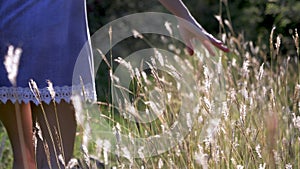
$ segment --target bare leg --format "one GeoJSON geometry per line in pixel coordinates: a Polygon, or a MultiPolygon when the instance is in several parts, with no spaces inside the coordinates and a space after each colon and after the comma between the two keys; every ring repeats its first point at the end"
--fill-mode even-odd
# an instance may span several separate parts
{"type": "MultiPolygon", "coordinates": [[[[52,168],[59,168],[57,161],[57,155],[64,155],[65,164],[67,165],[73,154],[74,143],[75,139],[76,129],[75,113],[74,109],[72,105],[64,101],[60,102],[62,103],[56,104],[52,103],[48,105],[43,103],[44,112],[46,113],[46,119],[45,118],[41,106],[32,105],[32,109],[35,121],[39,124],[42,132],[43,140],[46,141],[49,148],[51,165],[52,165],[52,168]],[[50,134],[45,120],[49,121],[48,122],[50,127],[51,132],[50,134]],[[52,145],[54,141],[54,146],[52,145]],[[54,154],[56,150],[56,155],[54,154]]],[[[47,158],[42,140],[38,137],[37,150],[37,160],[38,168],[49,168],[47,158]]]]}
{"type": "Polygon", "coordinates": [[[12,102],[8,101],[5,105],[0,102],[0,119],[5,127],[6,129],[12,146],[14,159],[13,168],[16,169],[25,168],[24,164],[23,161],[26,161],[28,166],[26,168],[35,169],[36,167],[34,151],[33,143],[32,122],[32,116],[30,106],[30,104],[19,104],[20,108],[20,112],[15,112],[15,106],[12,102]],[[16,113],[19,113],[21,118],[22,123],[23,135],[24,138],[26,159],[22,156],[21,147],[20,137],[21,137],[17,129],[18,127],[16,113]]]}

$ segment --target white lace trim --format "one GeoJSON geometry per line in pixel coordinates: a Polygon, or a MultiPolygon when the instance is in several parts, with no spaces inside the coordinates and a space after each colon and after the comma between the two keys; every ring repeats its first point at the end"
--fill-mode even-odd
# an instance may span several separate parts
{"type": "MultiPolygon", "coordinates": [[[[47,87],[38,90],[40,98],[41,99],[37,99],[34,92],[28,87],[27,88],[17,87],[0,87],[0,102],[4,103],[4,104],[9,100],[15,104],[17,100],[18,102],[19,103],[23,102],[24,103],[28,103],[31,101],[37,105],[41,102],[40,101],[44,102],[48,104],[53,100],[51,96],[50,92],[47,87]]],[[[54,89],[55,94],[54,98],[55,102],[59,103],[63,100],[69,103],[71,100],[72,93],[76,93],[83,97],[83,98],[87,100],[94,101],[96,98],[96,94],[95,90],[94,85],[90,84],[87,84],[83,86],[82,85],[74,86],[62,86],[64,87],[55,86],[54,89]]]]}

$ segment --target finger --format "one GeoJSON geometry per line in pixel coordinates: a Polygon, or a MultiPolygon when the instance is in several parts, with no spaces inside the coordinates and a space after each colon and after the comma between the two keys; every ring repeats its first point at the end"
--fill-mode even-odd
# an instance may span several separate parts
{"type": "Polygon", "coordinates": [[[198,32],[195,32],[194,35],[196,35],[197,38],[204,46],[209,52],[212,56],[215,56],[215,52],[213,50],[211,46],[212,43],[214,45],[217,47],[221,45],[216,45],[212,42],[215,40],[216,42],[221,43],[223,42],[216,40],[213,36],[209,34],[203,29],[198,29],[198,32]],[[211,40],[212,38],[213,40],[211,40]]]}
{"type": "Polygon", "coordinates": [[[212,44],[221,50],[227,53],[230,52],[229,48],[222,43],[218,43],[214,41],[211,41],[212,44]]]}
{"type": "Polygon", "coordinates": [[[192,56],[194,53],[194,48],[190,39],[183,40],[185,41],[186,48],[190,56],[192,56]]]}
{"type": "Polygon", "coordinates": [[[201,30],[204,32],[198,33],[195,34],[197,38],[204,46],[212,56],[216,56],[215,55],[214,49],[213,51],[211,44],[212,46],[212,43],[210,39],[207,35],[208,34],[205,30],[201,30]]]}
{"type": "Polygon", "coordinates": [[[194,51],[193,48],[191,48],[187,46],[186,48],[190,56],[194,55],[194,51]]]}
{"type": "Polygon", "coordinates": [[[221,50],[225,52],[229,52],[230,51],[228,47],[225,45],[224,44],[224,43],[217,39],[213,36],[211,34],[207,33],[207,35],[206,35],[212,44],[221,50]]]}
{"type": "Polygon", "coordinates": [[[202,42],[204,43],[203,44],[210,54],[210,55],[215,56],[215,52],[213,50],[211,46],[211,42],[207,40],[206,40],[202,42]]]}
{"type": "Polygon", "coordinates": [[[192,43],[191,40],[192,39],[190,34],[183,28],[179,28],[179,31],[183,40],[187,50],[190,56],[192,56],[194,53],[194,48],[192,43]]]}

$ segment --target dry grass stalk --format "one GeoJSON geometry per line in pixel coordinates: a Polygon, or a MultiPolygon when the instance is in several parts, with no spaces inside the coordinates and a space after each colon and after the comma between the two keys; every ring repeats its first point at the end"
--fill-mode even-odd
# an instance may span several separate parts
{"type": "MultiPolygon", "coordinates": [[[[20,48],[14,48],[13,46],[9,46],[8,49],[7,56],[6,54],[4,64],[8,74],[8,78],[14,88],[14,90],[16,90],[17,84],[17,79],[19,63],[20,58],[22,53],[22,49],[20,48]]],[[[21,150],[21,153],[24,158],[22,158],[22,162],[24,166],[25,169],[29,169],[29,165],[27,161],[28,158],[27,158],[25,142],[24,134],[23,129],[23,124],[21,116],[20,104],[17,102],[19,101],[18,99],[17,92],[14,92],[15,98],[16,98],[15,109],[16,116],[17,130],[18,131],[21,150]]]]}
{"type": "MultiPolygon", "coordinates": [[[[39,105],[42,111],[44,119],[46,125],[47,131],[50,137],[51,144],[53,145],[54,154],[56,162],[57,165],[59,169],[61,168],[60,165],[59,158],[59,154],[58,154],[56,149],[56,145],[53,134],[51,130],[51,127],[48,120],[43,104],[44,104],[41,99],[40,92],[38,87],[36,83],[36,82],[31,79],[29,85],[32,92],[35,96],[39,103],[39,105]]],[[[49,156],[51,156],[49,150],[48,145],[46,147],[48,150],[44,150],[46,151],[46,154],[48,157],[47,153],[49,152],[49,156]]],[[[46,143],[46,141],[44,138],[44,143],[46,143]]],[[[49,167],[51,167],[51,161],[49,167]]]]}

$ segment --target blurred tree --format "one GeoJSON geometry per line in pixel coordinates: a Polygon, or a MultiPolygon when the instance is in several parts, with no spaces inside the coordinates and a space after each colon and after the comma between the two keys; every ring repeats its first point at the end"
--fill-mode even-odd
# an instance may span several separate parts
{"type": "MultiPolygon", "coordinates": [[[[255,41],[259,38],[267,37],[273,26],[276,26],[278,33],[285,35],[289,35],[290,30],[299,27],[300,13],[300,2],[297,0],[218,0],[183,0],[197,20],[202,24],[205,29],[214,34],[218,33],[219,29],[218,21],[213,16],[221,14],[223,19],[228,19],[237,33],[243,33],[246,39],[255,41]]],[[[113,20],[126,15],[138,12],[152,11],[163,12],[168,12],[159,3],[157,0],[146,1],[134,0],[87,0],[90,28],[92,33],[105,24],[113,20]]]]}
{"type": "MultiPolygon", "coordinates": [[[[183,0],[194,16],[202,25],[209,32],[216,36],[219,34],[219,22],[215,19],[214,15],[222,16],[223,21],[228,20],[232,26],[235,34],[243,34],[246,41],[252,41],[261,46],[261,45],[268,46],[270,33],[273,26],[276,26],[275,39],[278,34],[282,40],[281,52],[290,55],[295,55],[295,46],[291,34],[293,34],[296,27],[299,30],[300,22],[300,2],[297,0],[217,0],[183,0]]],[[[156,0],[145,1],[137,0],[87,0],[88,17],[91,34],[100,28],[111,21],[126,15],[141,12],[145,12],[149,11],[154,12],[167,12],[165,8],[156,0]]],[[[114,47],[114,54],[121,56],[120,52],[126,52],[119,49],[126,47],[128,53],[124,54],[123,57],[131,51],[135,51],[136,47],[141,49],[146,44],[140,43],[142,42],[134,43],[130,40],[125,42],[118,47],[114,47]]],[[[103,76],[107,79],[101,79],[99,74],[98,81],[105,81],[108,86],[107,75],[103,76]]],[[[108,71],[101,70],[99,73],[103,73],[108,71]]],[[[98,90],[105,90],[100,88],[100,84],[98,90]]],[[[109,93],[108,91],[104,91],[104,93],[109,93]]]]}
{"type": "Polygon", "coordinates": [[[150,12],[158,11],[162,11],[163,7],[160,5],[158,1],[151,1],[129,0],[87,0],[87,4],[88,14],[89,24],[91,32],[92,33],[94,32],[102,26],[120,17],[139,12],[143,12],[152,11],[150,12]]]}

